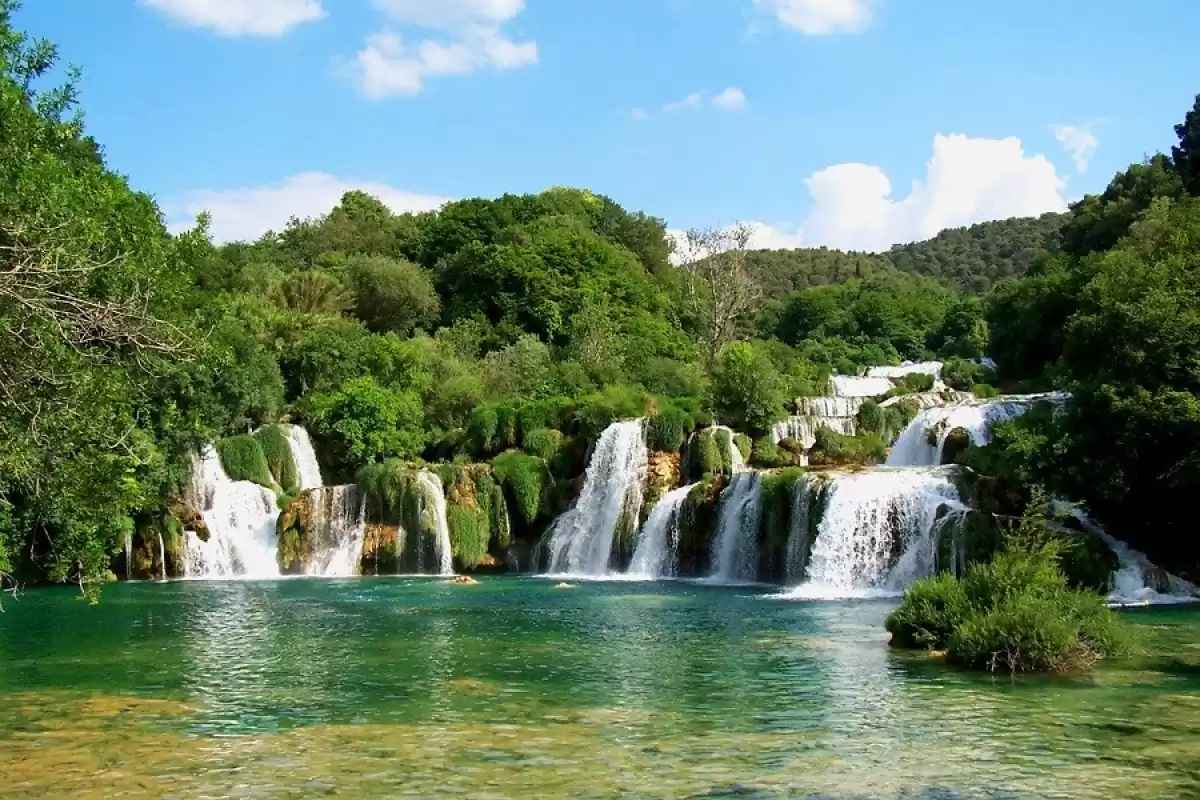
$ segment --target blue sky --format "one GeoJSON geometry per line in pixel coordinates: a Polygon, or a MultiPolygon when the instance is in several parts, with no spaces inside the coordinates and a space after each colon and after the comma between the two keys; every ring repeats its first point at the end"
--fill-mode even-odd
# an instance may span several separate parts
{"type": "Polygon", "coordinates": [[[553,185],[585,186],[681,227],[755,221],[761,245],[816,244],[871,249],[930,235],[942,227],[1048,210],[1104,185],[1116,170],[1173,142],[1173,130],[1200,91],[1200,59],[1194,48],[1200,4],[1170,0],[492,0],[27,0],[16,24],[59,44],[64,59],[84,68],[83,101],[90,132],[104,144],[110,165],[156,196],[171,222],[184,223],[202,206],[214,211],[217,238],[253,236],[289,217],[326,212],[344,189],[365,185],[398,209],[432,207],[447,198],[540,190],[553,185]]]}

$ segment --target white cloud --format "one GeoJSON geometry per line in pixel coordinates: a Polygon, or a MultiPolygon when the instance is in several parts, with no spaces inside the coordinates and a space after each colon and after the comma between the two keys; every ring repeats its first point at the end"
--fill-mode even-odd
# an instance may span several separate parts
{"type": "Polygon", "coordinates": [[[712,105],[721,110],[729,112],[739,112],[745,109],[746,105],[746,96],[741,90],[735,87],[729,87],[712,99],[712,105]]]}
{"type": "Polygon", "coordinates": [[[298,25],[320,19],[326,15],[321,0],[140,0],[141,3],[191,27],[209,28],[224,36],[281,36],[298,25]]]}
{"type": "Polygon", "coordinates": [[[354,62],[352,71],[363,93],[368,97],[377,99],[395,96],[417,95],[430,77],[463,76],[485,69],[508,70],[538,63],[538,47],[535,41],[517,42],[505,35],[501,25],[523,11],[524,0],[375,0],[375,4],[393,23],[411,28],[434,29],[443,33],[443,41],[426,38],[410,45],[401,34],[386,31],[369,36],[354,62]]]}
{"type": "Polygon", "coordinates": [[[374,0],[374,6],[397,22],[429,28],[435,28],[451,30],[475,24],[500,24],[518,15],[524,9],[524,0],[374,0]]]}
{"type": "Polygon", "coordinates": [[[870,21],[876,0],[754,0],[755,6],[773,15],[785,26],[813,36],[841,33],[857,33],[865,29],[870,21]]]}
{"type": "Polygon", "coordinates": [[[1011,217],[1032,216],[1065,209],[1065,181],[1044,155],[1026,155],[1018,138],[991,139],[939,134],[933,139],[933,152],[923,180],[914,181],[908,195],[900,200],[892,198],[892,182],[880,167],[861,163],[841,163],[817,171],[805,181],[815,206],[800,225],[773,225],[750,221],[754,231],[752,247],[779,248],[826,246],[838,249],[879,252],[894,244],[928,239],[944,229],[1011,217]]]}
{"type": "Polygon", "coordinates": [[[435,210],[450,199],[407,191],[378,182],[340,179],[322,172],[308,172],[292,176],[279,183],[222,190],[199,190],[188,193],[177,201],[162,204],[172,231],[177,232],[191,228],[198,214],[205,211],[212,215],[211,234],[216,242],[253,241],[269,230],[282,231],[291,217],[307,218],[326,214],[336,206],[346,191],[360,190],[376,197],[396,213],[435,210]]]}
{"type": "Polygon", "coordinates": [[[631,118],[636,121],[646,121],[649,117],[648,112],[642,108],[634,108],[631,112],[631,118]]]}
{"type": "Polygon", "coordinates": [[[1055,124],[1050,126],[1056,138],[1062,145],[1064,150],[1072,159],[1078,172],[1082,173],[1086,172],[1091,158],[1099,148],[1099,140],[1091,130],[1091,122],[1083,125],[1073,125],[1055,124]]]}
{"type": "Polygon", "coordinates": [[[682,99],[666,104],[662,110],[665,113],[673,113],[689,109],[699,109],[703,103],[703,93],[699,92],[695,92],[682,99]]]}

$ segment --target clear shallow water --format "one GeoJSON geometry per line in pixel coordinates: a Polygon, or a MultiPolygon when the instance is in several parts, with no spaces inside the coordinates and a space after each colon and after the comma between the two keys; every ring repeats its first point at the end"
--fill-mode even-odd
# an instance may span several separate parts
{"type": "Polygon", "coordinates": [[[68,589],[31,591],[0,616],[0,796],[152,797],[423,796],[449,791],[476,797],[640,797],[1169,798],[1200,796],[1200,609],[1174,608],[1130,613],[1155,657],[1107,666],[1085,679],[993,679],[946,669],[923,657],[889,652],[882,624],[894,601],[778,602],[753,589],[725,589],[678,582],[655,584],[586,583],[567,590],[540,579],[484,578],[473,587],[420,579],[300,580],[265,583],[126,584],[108,587],[101,605],[89,608],[68,589]]]}

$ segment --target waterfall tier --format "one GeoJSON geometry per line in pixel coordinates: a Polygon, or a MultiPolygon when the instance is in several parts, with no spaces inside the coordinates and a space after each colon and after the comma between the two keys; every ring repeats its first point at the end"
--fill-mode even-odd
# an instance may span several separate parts
{"type": "Polygon", "coordinates": [[[736,475],[721,496],[717,533],[712,544],[712,570],[708,580],[715,583],[730,584],[753,582],[758,578],[758,536],[761,518],[762,502],[762,474],[757,472],[743,472],[736,475]]]}
{"type": "Polygon", "coordinates": [[[251,482],[231,480],[225,472],[215,448],[210,445],[205,448],[195,471],[190,492],[208,530],[208,541],[202,541],[193,530],[185,533],[184,574],[187,578],[209,579],[250,578],[277,578],[280,574],[276,558],[276,526],[279,510],[274,492],[251,482]]]}
{"type": "Polygon", "coordinates": [[[878,469],[857,473],[829,476],[829,485],[806,573],[807,581],[790,594],[799,597],[837,597],[900,593],[916,580],[933,574],[936,564],[936,542],[940,527],[965,509],[952,480],[952,468],[933,469],[878,469]]]}
{"type": "Polygon", "coordinates": [[[587,468],[581,493],[574,507],[559,517],[547,535],[549,554],[549,573],[602,576],[609,572],[614,538],[623,530],[633,531],[637,526],[643,498],[643,486],[648,469],[648,452],[645,442],[644,419],[614,423],[606,428],[596,445],[587,468]]]}
{"type": "Polygon", "coordinates": [[[323,482],[314,449],[307,431],[303,427],[291,424],[288,428],[288,442],[292,458],[295,465],[300,483],[300,489],[311,489],[323,487],[323,482]]]}
{"type": "Polygon", "coordinates": [[[978,400],[947,406],[924,408],[912,421],[898,438],[887,461],[887,466],[936,466],[942,463],[946,442],[952,432],[957,429],[965,430],[972,445],[983,446],[990,442],[990,430],[994,424],[1016,418],[1028,412],[1040,401],[1062,402],[1064,394],[1013,395],[984,400],[978,400]]]}
{"type": "Polygon", "coordinates": [[[653,507],[639,535],[636,547],[627,575],[632,578],[653,580],[662,577],[673,577],[676,573],[676,564],[681,518],[685,502],[695,483],[671,490],[653,507]]]}
{"type": "Polygon", "coordinates": [[[444,488],[441,480],[434,472],[422,471],[417,474],[417,482],[421,492],[420,514],[423,527],[433,531],[437,574],[446,575],[453,575],[453,556],[448,524],[444,488]]]}
{"type": "Polygon", "coordinates": [[[835,375],[830,378],[830,394],[835,397],[852,398],[868,398],[881,396],[889,392],[896,385],[892,379],[884,377],[847,376],[835,375]]]}
{"type": "Polygon", "coordinates": [[[313,576],[346,577],[358,575],[366,529],[366,497],[355,485],[315,488],[309,492],[309,534],[314,545],[304,564],[304,574],[313,576]]]}

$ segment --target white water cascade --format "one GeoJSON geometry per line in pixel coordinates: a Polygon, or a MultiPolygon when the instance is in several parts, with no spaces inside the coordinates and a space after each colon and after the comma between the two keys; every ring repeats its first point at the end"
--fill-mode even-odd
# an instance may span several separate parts
{"type": "Polygon", "coordinates": [[[803,580],[809,552],[810,526],[813,490],[820,487],[808,476],[803,476],[795,483],[788,538],[786,543],[784,581],[785,585],[796,585],[803,580]]]}
{"type": "Polygon", "coordinates": [[[825,508],[813,546],[806,573],[807,581],[787,596],[821,598],[898,594],[918,579],[934,574],[938,533],[942,526],[965,510],[952,479],[952,468],[932,469],[882,469],[832,476],[825,508]]]}
{"type": "Polygon", "coordinates": [[[643,419],[614,423],[605,429],[596,445],[587,468],[581,493],[574,507],[559,517],[547,535],[550,573],[603,577],[609,569],[614,537],[621,523],[636,525],[642,503],[642,489],[648,469],[648,458],[643,419]]]}
{"type": "Polygon", "coordinates": [[[793,439],[800,443],[803,449],[802,465],[807,465],[809,452],[815,444],[817,431],[823,427],[842,435],[853,436],[857,431],[857,414],[865,399],[861,397],[807,397],[797,399],[799,413],[773,425],[772,438],[776,445],[786,439],[793,439]]]}
{"type": "Polygon", "coordinates": [[[354,485],[314,488],[309,494],[310,513],[309,532],[316,546],[304,566],[305,575],[329,577],[351,577],[359,573],[366,528],[366,496],[354,485]]]}
{"type": "Polygon", "coordinates": [[[852,376],[835,375],[830,378],[830,394],[836,397],[863,398],[877,397],[886,394],[896,385],[890,378],[884,377],[852,376]]]}
{"type": "Polygon", "coordinates": [[[125,576],[127,581],[132,580],[132,530],[127,530],[124,535],[124,546],[125,576]]]}
{"type": "Polygon", "coordinates": [[[418,474],[417,479],[421,492],[421,502],[420,515],[425,518],[435,533],[435,552],[438,563],[437,574],[444,575],[453,575],[453,556],[446,511],[446,502],[442,480],[434,473],[422,470],[418,474]]]}
{"type": "Polygon", "coordinates": [[[1066,396],[1058,392],[1045,394],[1003,396],[986,400],[975,400],[948,406],[924,408],[912,421],[898,438],[887,461],[887,466],[936,466],[941,463],[947,439],[954,430],[962,428],[968,434],[971,444],[981,446],[988,444],[992,425],[1018,417],[1028,412],[1040,401],[1061,402],[1066,396]]]}
{"type": "Polygon", "coordinates": [[[194,500],[208,531],[208,541],[202,541],[193,530],[185,534],[184,577],[200,579],[257,578],[277,578],[280,574],[276,557],[276,523],[279,512],[274,492],[251,482],[231,480],[225,472],[216,449],[210,445],[205,447],[193,480],[194,500]]]}
{"type": "Polygon", "coordinates": [[[157,534],[159,550],[160,562],[160,580],[166,581],[167,579],[166,557],[164,540],[161,531],[157,534]]]}
{"type": "Polygon", "coordinates": [[[323,482],[314,449],[306,429],[298,425],[290,425],[288,429],[288,439],[290,451],[298,474],[301,489],[310,489],[323,487],[323,482]]]}
{"type": "MultiPolygon", "coordinates": [[[[1113,576],[1113,583],[1108,598],[1109,604],[1117,606],[1155,605],[1194,602],[1200,599],[1200,587],[1158,568],[1142,553],[1110,535],[1087,515],[1082,509],[1074,508],[1071,513],[1085,531],[1102,539],[1118,558],[1120,566],[1113,576]],[[1159,583],[1166,593],[1147,584],[1147,576],[1155,574],[1160,577],[1159,583]]],[[[1060,509],[1065,504],[1055,503],[1060,509]]]]}
{"type": "Polygon", "coordinates": [[[712,545],[712,567],[708,580],[713,583],[724,584],[736,584],[756,581],[758,572],[758,534],[762,507],[762,474],[757,472],[742,472],[735,475],[727,488],[722,492],[717,534],[712,545]]]}
{"type": "Polygon", "coordinates": [[[627,576],[651,580],[663,577],[673,577],[675,573],[675,563],[679,536],[680,516],[686,500],[695,483],[671,490],[653,507],[641,531],[631,563],[627,571],[627,576]]]}

